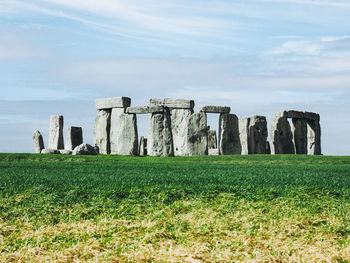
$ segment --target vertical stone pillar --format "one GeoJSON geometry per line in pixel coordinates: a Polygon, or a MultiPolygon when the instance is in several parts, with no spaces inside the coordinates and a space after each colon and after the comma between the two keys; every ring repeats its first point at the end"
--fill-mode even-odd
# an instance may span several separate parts
{"type": "Polygon", "coordinates": [[[221,155],[236,154],[241,154],[241,145],[239,135],[238,119],[236,115],[232,114],[230,114],[222,113],[221,115],[220,113],[219,126],[219,154],[221,155]]]}
{"type": "Polygon", "coordinates": [[[100,110],[97,115],[96,120],[95,118],[94,135],[94,143],[99,149],[99,153],[102,154],[110,154],[110,124],[111,110],[100,110]]]}
{"type": "Polygon", "coordinates": [[[217,139],[216,130],[208,130],[208,149],[217,149],[217,139]]]}
{"type": "Polygon", "coordinates": [[[188,126],[190,118],[193,113],[193,109],[172,109],[170,110],[171,116],[171,128],[173,141],[174,151],[174,155],[177,156],[186,156],[191,155],[189,151],[188,142],[188,126]]]}
{"type": "Polygon", "coordinates": [[[147,149],[148,151],[148,155],[153,156],[173,156],[174,154],[173,142],[171,128],[170,114],[168,109],[166,108],[161,112],[157,111],[152,113],[149,120],[147,149]]]}
{"type": "Polygon", "coordinates": [[[111,126],[110,135],[111,153],[121,155],[137,155],[138,151],[138,134],[137,127],[136,114],[131,114],[125,113],[125,108],[113,108],[111,114],[111,126]]]}
{"type": "Polygon", "coordinates": [[[249,154],[249,148],[248,144],[249,140],[249,132],[250,118],[239,118],[239,134],[241,146],[241,153],[242,155],[246,155],[249,154]]]}
{"type": "Polygon", "coordinates": [[[147,154],[147,138],[144,138],[144,136],[141,136],[140,140],[139,149],[139,156],[146,156],[147,154]]]}
{"type": "Polygon", "coordinates": [[[266,117],[262,116],[254,116],[250,118],[249,127],[249,133],[248,150],[249,154],[265,154],[267,153],[266,149],[267,137],[268,133],[267,128],[267,124],[266,117]]]}
{"type": "Polygon", "coordinates": [[[307,148],[308,150],[307,141],[307,127],[306,120],[301,118],[292,118],[292,128],[293,140],[295,148],[295,153],[298,154],[307,154],[307,148]]]}
{"type": "Polygon", "coordinates": [[[37,130],[35,130],[33,134],[33,138],[34,146],[35,153],[41,153],[41,151],[45,148],[44,145],[43,137],[39,131],[37,130]]]}
{"type": "Polygon", "coordinates": [[[207,121],[207,117],[205,112],[198,112],[200,113],[195,113],[190,116],[188,124],[188,131],[187,135],[188,145],[188,155],[207,155],[208,153],[208,134],[207,121]]]}
{"type": "Polygon", "coordinates": [[[321,129],[319,120],[307,120],[307,154],[312,155],[321,155],[321,129]]]}
{"type": "Polygon", "coordinates": [[[76,127],[72,126],[67,129],[65,144],[65,150],[69,150],[73,151],[76,146],[78,146],[83,143],[83,135],[82,128],[80,127],[76,127]]]}
{"type": "Polygon", "coordinates": [[[282,111],[278,113],[277,114],[271,124],[271,153],[274,154],[293,154],[295,153],[293,141],[293,136],[292,134],[290,125],[287,118],[287,113],[286,111],[282,111]]]}
{"type": "Polygon", "coordinates": [[[57,150],[60,149],[64,149],[63,130],[63,116],[61,115],[52,115],[50,118],[50,122],[49,141],[48,148],[51,149],[57,150]]]}

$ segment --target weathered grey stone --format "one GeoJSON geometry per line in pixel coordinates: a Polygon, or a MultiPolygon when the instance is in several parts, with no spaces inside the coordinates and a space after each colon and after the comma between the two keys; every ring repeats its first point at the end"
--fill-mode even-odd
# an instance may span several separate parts
{"type": "Polygon", "coordinates": [[[217,139],[216,130],[208,130],[208,149],[217,149],[217,139]]]}
{"type": "Polygon", "coordinates": [[[33,134],[33,138],[34,146],[35,153],[41,153],[41,151],[45,148],[44,145],[43,137],[39,131],[37,130],[35,130],[33,134]]]}
{"type": "Polygon", "coordinates": [[[267,124],[266,117],[262,116],[253,116],[250,118],[249,127],[249,138],[248,145],[249,151],[248,149],[249,154],[266,154],[266,145],[268,132],[267,129],[267,124]]]}
{"type": "Polygon", "coordinates": [[[304,114],[304,118],[308,120],[311,120],[319,122],[320,120],[320,115],[316,113],[310,112],[305,112],[304,114]]]}
{"type": "Polygon", "coordinates": [[[111,153],[121,155],[138,155],[138,136],[137,125],[136,114],[130,114],[124,113],[124,108],[113,108],[111,114],[111,124],[110,135],[111,153]]]}
{"type": "Polygon", "coordinates": [[[220,115],[219,124],[219,154],[221,155],[234,154],[241,154],[241,147],[239,135],[238,119],[236,115],[232,114],[222,114],[220,115]]]}
{"type": "Polygon", "coordinates": [[[140,140],[139,149],[139,156],[146,156],[147,154],[147,138],[144,138],[144,136],[141,136],[140,140]]]}
{"type": "Polygon", "coordinates": [[[216,147],[216,149],[208,149],[208,155],[219,155],[219,151],[216,147]]]}
{"type": "Polygon", "coordinates": [[[293,136],[293,141],[295,149],[295,153],[298,154],[307,154],[307,125],[305,119],[301,118],[293,118],[291,127],[293,136]]]}
{"type": "Polygon", "coordinates": [[[207,121],[207,117],[205,113],[203,112],[199,112],[201,113],[195,113],[190,116],[188,126],[188,132],[187,136],[188,140],[188,155],[207,155],[208,153],[208,136],[207,121]]]}
{"type": "Polygon", "coordinates": [[[192,100],[183,99],[167,98],[161,99],[153,98],[151,99],[150,100],[150,106],[155,106],[160,105],[173,109],[193,109],[194,107],[194,101],[192,100]]]}
{"type": "Polygon", "coordinates": [[[72,153],[72,155],[95,155],[97,154],[94,147],[88,144],[80,144],[80,145],[75,147],[72,153]]]}
{"type": "Polygon", "coordinates": [[[158,105],[154,106],[150,106],[149,109],[149,113],[163,113],[165,110],[164,106],[158,105]]]}
{"type": "Polygon", "coordinates": [[[59,150],[60,154],[62,154],[71,155],[73,151],[71,150],[59,150]]]}
{"type": "Polygon", "coordinates": [[[230,107],[224,106],[214,106],[208,105],[210,106],[201,106],[200,108],[200,112],[213,113],[221,113],[226,114],[230,113],[230,107]]]}
{"type": "Polygon", "coordinates": [[[71,150],[71,151],[77,146],[83,143],[83,135],[82,128],[80,127],[70,126],[72,127],[68,127],[66,135],[65,145],[65,149],[67,150],[71,150]]]}
{"type": "Polygon", "coordinates": [[[131,101],[131,99],[127,97],[115,97],[113,98],[100,98],[95,100],[95,103],[96,109],[101,110],[105,109],[118,108],[125,108],[130,107],[131,101]]]}
{"type": "Polygon", "coordinates": [[[64,149],[63,130],[63,116],[61,115],[54,115],[50,116],[50,122],[49,141],[48,148],[51,149],[64,149]]]}
{"type": "Polygon", "coordinates": [[[153,156],[174,156],[173,142],[171,128],[170,114],[168,110],[163,113],[152,113],[149,120],[148,133],[148,138],[147,147],[148,155],[153,156]]]}
{"type": "Polygon", "coordinates": [[[274,154],[293,154],[295,153],[294,149],[293,138],[290,125],[287,118],[287,113],[286,111],[282,111],[277,113],[271,124],[271,153],[274,154]]]}
{"type": "Polygon", "coordinates": [[[309,119],[305,122],[307,122],[307,154],[312,155],[321,155],[321,131],[320,122],[316,120],[311,120],[309,119]]]}
{"type": "Polygon", "coordinates": [[[249,140],[249,132],[250,118],[239,118],[239,135],[241,147],[241,153],[242,155],[246,155],[249,154],[249,148],[248,144],[249,140]]]}
{"type": "Polygon", "coordinates": [[[110,152],[110,124],[111,110],[100,110],[97,115],[95,122],[94,131],[94,143],[99,149],[99,153],[102,154],[109,154],[110,152]]]}
{"type": "Polygon", "coordinates": [[[60,151],[56,149],[42,149],[41,154],[60,154],[60,151]]]}
{"type": "Polygon", "coordinates": [[[189,127],[189,121],[193,111],[192,109],[173,109],[170,111],[171,115],[171,128],[173,141],[174,151],[174,155],[177,156],[186,156],[191,155],[189,152],[190,148],[188,144],[189,144],[188,131],[189,127]]]}
{"type": "Polygon", "coordinates": [[[287,111],[286,112],[287,118],[297,118],[301,119],[304,118],[304,112],[300,111],[291,110],[287,111]]]}
{"type": "Polygon", "coordinates": [[[134,107],[130,107],[126,108],[126,113],[139,114],[148,114],[149,112],[149,107],[147,106],[136,106],[134,107]]]}

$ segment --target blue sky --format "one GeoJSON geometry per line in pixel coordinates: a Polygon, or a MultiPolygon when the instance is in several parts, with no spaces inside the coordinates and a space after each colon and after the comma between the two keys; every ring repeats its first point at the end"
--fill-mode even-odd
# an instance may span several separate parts
{"type": "MultiPolygon", "coordinates": [[[[264,114],[270,122],[277,111],[284,109],[308,110],[320,113],[321,117],[323,154],[350,155],[350,42],[350,1],[304,0],[185,1],[157,0],[34,0],[30,1],[12,0],[0,0],[0,152],[33,152],[32,133],[36,128],[41,131],[47,144],[49,118],[50,114],[63,114],[65,118],[65,128],[72,125],[83,127],[85,141],[92,144],[94,118],[97,112],[94,107],[94,98],[128,96],[132,98],[132,105],[146,105],[150,97],[178,97],[194,99],[197,106],[208,104],[231,106],[231,112],[240,117],[264,114]]],[[[147,116],[139,116],[140,135],[146,135],[147,125],[147,116]]],[[[218,116],[209,115],[209,124],[217,129],[218,116]]]]}

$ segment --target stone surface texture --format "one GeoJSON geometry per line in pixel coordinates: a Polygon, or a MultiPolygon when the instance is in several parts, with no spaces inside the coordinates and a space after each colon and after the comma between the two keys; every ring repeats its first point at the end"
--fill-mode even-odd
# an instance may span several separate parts
{"type": "Polygon", "coordinates": [[[60,154],[64,154],[68,155],[72,154],[73,151],[71,150],[59,150],[60,154]]]}
{"type": "Polygon", "coordinates": [[[44,145],[43,137],[40,132],[41,131],[35,130],[33,134],[33,138],[34,148],[35,153],[41,153],[41,151],[45,148],[44,145]]]}
{"type": "Polygon", "coordinates": [[[287,118],[287,113],[286,111],[282,111],[278,113],[277,113],[271,124],[271,153],[274,154],[293,154],[295,153],[293,141],[293,137],[290,125],[287,118]]]}
{"type": "Polygon", "coordinates": [[[127,97],[116,97],[112,98],[100,98],[95,100],[95,105],[97,110],[109,109],[114,108],[125,108],[130,107],[131,101],[131,99],[127,97]]]}
{"type": "Polygon", "coordinates": [[[246,155],[249,154],[249,148],[248,144],[249,140],[249,130],[250,118],[239,118],[239,135],[241,147],[241,153],[242,155],[246,155]]]}
{"type": "Polygon", "coordinates": [[[146,156],[147,154],[147,138],[144,138],[144,136],[141,136],[140,140],[139,149],[139,156],[146,156]]]}
{"type": "Polygon", "coordinates": [[[100,110],[97,115],[96,120],[95,118],[94,135],[94,143],[99,149],[99,153],[102,154],[109,154],[110,152],[110,124],[111,110],[100,110]]]}
{"type": "Polygon", "coordinates": [[[111,148],[111,153],[119,155],[138,155],[138,138],[137,123],[136,114],[130,114],[124,113],[124,108],[113,108],[111,114],[110,142],[111,148]]]}
{"type": "Polygon", "coordinates": [[[41,154],[60,154],[60,151],[56,149],[42,149],[41,154]]]}
{"type": "Polygon", "coordinates": [[[238,119],[236,115],[232,114],[222,114],[220,115],[219,124],[219,154],[222,155],[237,154],[241,154],[241,145],[239,135],[238,119]]]}
{"type": "Polygon", "coordinates": [[[250,117],[249,128],[248,150],[249,154],[266,154],[266,146],[267,138],[268,134],[266,117],[264,116],[255,116],[257,115],[250,117]]]}
{"type": "Polygon", "coordinates": [[[48,148],[51,149],[64,149],[63,129],[63,116],[61,115],[54,115],[50,116],[50,122],[49,139],[48,148]]]}
{"type": "Polygon", "coordinates": [[[188,132],[187,136],[188,140],[188,155],[207,155],[208,153],[208,137],[207,118],[206,114],[203,112],[199,112],[201,113],[195,113],[191,115],[189,120],[188,127],[188,132]]]}
{"type": "Polygon", "coordinates": [[[171,128],[170,112],[166,109],[164,113],[152,113],[149,119],[148,134],[148,138],[147,147],[148,155],[153,156],[173,156],[174,154],[173,142],[171,128]]]}
{"type": "Polygon", "coordinates": [[[216,147],[216,149],[208,149],[208,155],[219,155],[219,151],[216,147]]]}
{"type": "Polygon", "coordinates": [[[193,100],[181,99],[171,98],[167,98],[161,99],[153,98],[151,99],[150,100],[150,106],[155,106],[160,105],[173,109],[193,109],[195,104],[193,100]]]}
{"type": "Polygon", "coordinates": [[[306,122],[304,118],[293,118],[292,121],[291,126],[293,137],[293,141],[295,149],[295,153],[298,154],[307,154],[307,147],[308,149],[307,142],[307,126],[306,122]]]}
{"type": "Polygon", "coordinates": [[[312,120],[308,119],[307,121],[306,119],[307,125],[307,154],[312,155],[321,155],[321,129],[319,120],[312,120]]]}
{"type": "Polygon", "coordinates": [[[191,155],[189,151],[189,146],[188,131],[189,121],[194,110],[190,109],[173,109],[170,111],[171,117],[171,128],[173,141],[174,153],[175,156],[186,156],[191,155]]]}
{"type": "Polygon", "coordinates": [[[70,126],[72,127],[68,127],[66,135],[65,144],[65,150],[71,150],[71,151],[77,146],[83,143],[83,135],[82,128],[80,127],[70,126]]]}
{"type": "Polygon", "coordinates": [[[149,112],[149,107],[147,106],[133,106],[135,107],[130,107],[126,108],[126,113],[141,114],[148,114],[149,112]]]}
{"type": "Polygon", "coordinates": [[[208,130],[208,149],[217,149],[217,137],[216,130],[208,130]]]}
{"type": "Polygon", "coordinates": [[[201,106],[200,108],[200,112],[213,113],[224,113],[222,114],[228,113],[226,114],[230,113],[230,107],[224,106],[215,106],[209,105],[207,106],[201,106]]]}
{"type": "Polygon", "coordinates": [[[80,144],[80,145],[75,147],[72,153],[72,155],[95,155],[97,154],[94,147],[88,144],[80,144]]]}

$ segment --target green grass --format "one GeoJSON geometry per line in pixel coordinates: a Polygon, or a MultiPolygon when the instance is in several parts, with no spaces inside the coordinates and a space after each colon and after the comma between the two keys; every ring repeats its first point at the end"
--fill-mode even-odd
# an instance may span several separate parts
{"type": "Polygon", "coordinates": [[[278,155],[220,156],[203,156],[164,158],[109,156],[83,156],[16,154],[0,154],[0,262],[23,261],[43,262],[50,261],[64,262],[79,261],[107,262],[132,261],[199,261],[273,261],[277,262],[302,261],[347,262],[350,257],[350,157],[278,155]]]}

